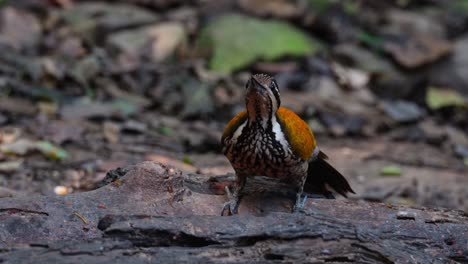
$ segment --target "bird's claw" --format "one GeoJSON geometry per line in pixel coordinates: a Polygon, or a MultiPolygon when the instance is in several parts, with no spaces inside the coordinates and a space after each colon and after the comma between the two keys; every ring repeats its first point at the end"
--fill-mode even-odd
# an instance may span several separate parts
{"type": "Polygon", "coordinates": [[[223,207],[221,212],[221,216],[225,216],[226,215],[228,216],[233,215],[238,213],[238,199],[233,195],[228,186],[226,186],[225,189],[226,193],[228,197],[229,201],[223,204],[223,207]]]}
{"type": "Polygon", "coordinates": [[[299,196],[296,201],[296,203],[293,208],[293,213],[295,213],[304,212],[304,208],[308,197],[306,195],[302,198],[299,196]]]}
{"type": "Polygon", "coordinates": [[[223,204],[223,208],[221,214],[221,216],[230,216],[238,213],[231,201],[230,201],[223,204]]]}

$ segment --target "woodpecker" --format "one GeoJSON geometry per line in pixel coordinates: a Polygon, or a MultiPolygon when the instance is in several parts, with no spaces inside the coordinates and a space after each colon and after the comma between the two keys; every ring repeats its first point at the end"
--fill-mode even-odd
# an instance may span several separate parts
{"type": "Polygon", "coordinates": [[[296,191],[296,201],[292,212],[300,211],[304,206],[307,196],[303,197],[304,187],[307,192],[318,192],[329,198],[334,198],[328,187],[330,187],[338,193],[346,197],[348,192],[354,193],[346,179],[326,161],[328,157],[319,149],[312,131],[305,121],[292,111],[281,106],[279,89],[275,79],[265,74],[256,74],[251,77],[246,84],[246,94],[245,99],[246,109],[238,114],[229,122],[224,131],[221,140],[223,148],[223,152],[235,170],[236,180],[233,193],[228,187],[225,188],[230,200],[224,204],[221,215],[227,215],[237,214],[239,205],[247,178],[255,176],[263,176],[275,178],[293,186],[296,191]]]}

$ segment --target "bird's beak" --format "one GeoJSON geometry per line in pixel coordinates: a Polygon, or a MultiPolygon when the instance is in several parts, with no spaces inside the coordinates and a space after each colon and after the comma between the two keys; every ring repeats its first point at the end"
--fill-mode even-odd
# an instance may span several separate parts
{"type": "Polygon", "coordinates": [[[254,92],[259,93],[263,93],[265,90],[264,86],[257,80],[253,77],[252,76],[248,82],[247,88],[247,92],[248,94],[254,92]]]}

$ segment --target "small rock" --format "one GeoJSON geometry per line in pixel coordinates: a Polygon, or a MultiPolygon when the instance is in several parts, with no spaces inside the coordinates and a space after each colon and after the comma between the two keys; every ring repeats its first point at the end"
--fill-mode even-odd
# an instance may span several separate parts
{"type": "Polygon", "coordinates": [[[0,172],[9,173],[16,171],[20,168],[23,163],[23,160],[19,159],[21,160],[10,161],[0,162],[0,172]]]}
{"type": "Polygon", "coordinates": [[[441,128],[440,124],[436,124],[433,120],[426,120],[419,123],[419,126],[422,131],[424,135],[423,137],[427,143],[439,146],[448,138],[447,133],[443,128],[441,128]]]}
{"type": "Polygon", "coordinates": [[[419,87],[421,82],[421,77],[414,75],[409,75],[401,72],[386,59],[370,51],[355,45],[347,44],[341,44],[334,47],[333,52],[338,61],[356,68],[361,69],[370,74],[370,87],[374,93],[381,97],[394,99],[407,98],[415,92],[415,87],[419,87]]]}
{"type": "Polygon", "coordinates": [[[184,45],[186,40],[186,31],[183,25],[179,23],[171,22],[162,23],[152,27],[153,28],[148,29],[148,36],[154,41],[151,47],[152,57],[156,62],[163,61],[168,58],[175,53],[176,49],[184,45]]]}
{"type": "Polygon", "coordinates": [[[322,122],[333,136],[341,137],[347,134],[354,135],[361,135],[367,122],[364,118],[356,116],[350,116],[342,114],[338,114],[326,112],[323,112],[320,116],[322,122]]]}
{"type": "Polygon", "coordinates": [[[60,114],[63,119],[75,119],[96,118],[103,118],[112,116],[113,110],[110,105],[101,103],[93,102],[85,98],[83,100],[79,100],[73,103],[68,104],[63,106],[61,110],[60,109],[60,114]]]}
{"type": "Polygon", "coordinates": [[[416,213],[407,211],[398,211],[396,217],[397,219],[402,220],[415,220],[416,218],[416,213]]]}
{"type": "Polygon", "coordinates": [[[362,192],[361,198],[368,201],[377,202],[381,202],[392,195],[395,191],[396,188],[388,188],[388,186],[385,187],[381,186],[371,186],[366,188],[364,192],[362,192]]]}
{"type": "Polygon", "coordinates": [[[452,56],[447,60],[439,64],[432,68],[430,74],[428,74],[431,83],[441,87],[448,87],[453,88],[457,90],[466,96],[468,96],[468,52],[466,52],[468,49],[468,35],[459,39],[455,42],[452,56]]]}
{"type": "MultiPolygon", "coordinates": [[[[332,79],[328,77],[323,77],[319,79],[318,87],[315,83],[315,87],[314,97],[318,97],[321,101],[325,102],[325,106],[326,106],[332,109],[339,109],[342,114],[348,115],[365,116],[375,110],[364,104],[365,102],[360,99],[363,99],[362,94],[361,90],[367,90],[365,89],[361,89],[353,91],[345,91],[332,79]],[[345,104],[341,102],[347,102],[345,104]]],[[[369,93],[369,98],[364,99],[366,101],[373,101],[373,96],[369,93]]],[[[314,86],[314,84],[314,83],[307,83],[305,86],[314,86]]],[[[314,87],[312,87],[309,89],[314,90],[314,87]]]]}
{"type": "Polygon", "coordinates": [[[59,80],[62,80],[64,76],[65,72],[65,68],[64,64],[60,64],[62,63],[50,57],[45,57],[40,60],[40,63],[44,72],[44,75],[52,77],[59,80]]]}
{"type": "Polygon", "coordinates": [[[424,140],[426,136],[425,132],[418,126],[415,124],[413,125],[404,126],[400,127],[397,127],[393,129],[389,132],[389,135],[392,140],[399,141],[419,142],[424,141],[424,140]]]}
{"type": "Polygon", "coordinates": [[[66,38],[63,42],[59,43],[58,52],[62,55],[66,57],[74,58],[78,58],[86,54],[86,50],[84,46],[83,40],[80,38],[75,36],[71,36],[71,37],[66,38]]]}
{"type": "Polygon", "coordinates": [[[0,97],[0,111],[11,114],[26,115],[33,115],[37,114],[38,110],[36,106],[30,101],[22,98],[16,97],[0,97]]]}
{"type": "Polygon", "coordinates": [[[468,145],[456,145],[455,144],[454,149],[455,154],[462,158],[468,158],[468,145]]]}
{"type": "Polygon", "coordinates": [[[38,108],[40,113],[45,115],[46,116],[51,117],[55,116],[58,110],[58,106],[56,103],[50,102],[39,102],[37,105],[38,108]]]}
{"type": "Polygon", "coordinates": [[[70,73],[69,74],[77,81],[81,84],[83,85],[87,85],[90,79],[91,79],[97,76],[101,71],[102,70],[100,61],[96,55],[95,54],[91,54],[81,59],[75,64],[73,68],[70,69],[70,73]]]}
{"type": "Polygon", "coordinates": [[[119,142],[120,134],[120,127],[118,124],[111,122],[104,122],[103,127],[103,133],[104,137],[109,143],[114,144],[118,142],[119,142]]]}
{"type": "Polygon", "coordinates": [[[323,75],[328,76],[333,76],[333,73],[329,62],[324,59],[320,58],[316,56],[309,56],[307,59],[307,65],[306,63],[307,70],[313,74],[323,75]]]}
{"type": "Polygon", "coordinates": [[[312,29],[323,38],[331,42],[336,43],[341,43],[350,42],[356,39],[356,37],[358,34],[357,27],[354,25],[353,20],[342,8],[330,8],[320,14],[314,21],[312,25],[312,29]]]}
{"type": "Polygon", "coordinates": [[[427,34],[432,35],[439,38],[444,38],[446,34],[444,26],[435,19],[429,16],[424,15],[420,12],[413,12],[405,10],[397,9],[390,9],[386,14],[386,19],[388,24],[389,24],[385,31],[397,32],[418,33],[427,34]]]}
{"type": "Polygon", "coordinates": [[[187,164],[182,161],[166,156],[155,154],[150,154],[145,157],[145,160],[162,163],[163,164],[170,166],[172,166],[186,173],[195,173],[197,172],[197,168],[191,165],[187,164]]]}
{"type": "MultiPolygon", "coordinates": [[[[299,71],[283,71],[285,72],[280,72],[277,74],[275,74],[275,78],[280,88],[285,90],[287,89],[296,90],[300,90],[298,91],[304,90],[305,86],[304,84],[309,80],[310,76],[307,74],[303,72],[299,71]]],[[[268,71],[258,71],[261,72],[270,72],[268,71]]]]}
{"type": "Polygon", "coordinates": [[[444,127],[445,132],[447,135],[449,140],[452,145],[468,145],[468,137],[466,133],[466,132],[451,126],[446,126],[448,127],[444,127]]]}
{"type": "Polygon", "coordinates": [[[4,44],[16,50],[19,50],[36,47],[42,34],[40,22],[34,15],[24,10],[20,10],[10,7],[1,9],[0,16],[1,23],[0,24],[0,45],[4,44]]]}
{"type": "Polygon", "coordinates": [[[7,144],[12,143],[17,140],[20,135],[22,134],[22,130],[20,128],[16,127],[5,127],[0,130],[0,144],[7,144]]]}
{"type": "Polygon", "coordinates": [[[195,35],[198,33],[199,25],[199,9],[197,8],[187,6],[183,6],[179,8],[174,10],[168,11],[166,14],[167,18],[169,21],[178,22],[182,23],[187,32],[188,35],[195,35]]]}
{"type": "Polygon", "coordinates": [[[372,52],[356,45],[348,44],[338,44],[333,49],[333,53],[338,60],[339,61],[347,62],[355,67],[371,73],[388,76],[390,72],[391,73],[395,71],[395,69],[392,64],[383,58],[372,52]]]}
{"type": "Polygon", "coordinates": [[[144,9],[134,5],[115,3],[112,4],[97,2],[74,3],[73,7],[61,11],[61,16],[72,28],[76,32],[82,37],[89,41],[93,42],[99,38],[103,38],[109,33],[121,29],[154,23],[159,19],[157,15],[144,9]]]}
{"type": "Polygon", "coordinates": [[[6,124],[6,123],[8,120],[8,118],[4,115],[0,113],[0,126],[6,124]]]}
{"type": "Polygon", "coordinates": [[[11,143],[3,144],[0,145],[0,151],[6,154],[24,155],[33,150],[36,148],[36,143],[33,141],[26,139],[20,139],[16,141],[11,143]]]}
{"type": "Polygon", "coordinates": [[[132,114],[137,111],[138,107],[135,103],[127,100],[123,100],[117,99],[111,102],[96,102],[92,101],[88,98],[82,98],[72,103],[63,106],[59,112],[63,119],[87,119],[85,118],[94,119],[99,119],[111,117],[124,117],[132,114]]]}
{"type": "Polygon", "coordinates": [[[16,192],[18,191],[13,190],[3,187],[0,186],[0,198],[15,197],[20,196],[20,193],[16,192]]]}
{"type": "Polygon", "coordinates": [[[421,118],[425,115],[425,111],[414,103],[406,101],[400,100],[395,101],[384,101],[382,105],[384,112],[391,118],[395,121],[401,123],[413,122],[421,118]]]}
{"type": "Polygon", "coordinates": [[[182,86],[182,91],[184,98],[184,105],[181,114],[184,117],[188,117],[196,115],[201,115],[211,113],[214,109],[214,104],[212,100],[211,91],[211,86],[207,84],[194,79],[189,79],[186,84],[182,86]]]}
{"type": "Polygon", "coordinates": [[[54,189],[54,193],[57,195],[66,195],[70,193],[69,187],[68,189],[66,186],[56,186],[54,189]]]}
{"type": "Polygon", "coordinates": [[[346,67],[337,63],[332,63],[331,68],[333,71],[338,83],[342,86],[347,87],[354,89],[358,89],[366,87],[370,80],[370,75],[366,72],[359,69],[354,68],[346,67]]]}
{"type": "Polygon", "coordinates": [[[77,142],[82,139],[82,135],[84,131],[84,127],[79,125],[61,121],[49,121],[42,127],[38,128],[38,134],[42,138],[49,140],[58,145],[60,145],[65,142],[73,142],[71,141],[77,142]]]}
{"type": "Polygon", "coordinates": [[[320,121],[316,119],[313,119],[309,121],[308,124],[312,130],[314,134],[325,134],[326,130],[326,129],[322,123],[320,121]]]}
{"type": "Polygon", "coordinates": [[[122,132],[135,133],[144,133],[147,129],[147,124],[139,122],[135,120],[127,120],[122,126],[121,128],[122,132]]]}

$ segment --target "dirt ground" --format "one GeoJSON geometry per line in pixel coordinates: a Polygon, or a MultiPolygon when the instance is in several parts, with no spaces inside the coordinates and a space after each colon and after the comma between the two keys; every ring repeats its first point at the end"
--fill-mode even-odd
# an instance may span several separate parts
{"type": "Polygon", "coordinates": [[[0,1],[0,198],[36,195],[60,195],[96,189],[109,170],[148,160],[169,164],[185,172],[214,176],[234,172],[221,152],[220,139],[224,127],[231,118],[244,107],[244,84],[251,74],[260,72],[274,75],[279,83],[283,105],[296,111],[314,130],[320,147],[330,158],[330,162],[347,177],[356,193],[350,199],[433,207],[443,207],[468,211],[468,73],[468,7],[461,1],[345,1],[273,1],[278,5],[269,5],[264,1],[229,0],[225,1],[77,1],[0,1]],[[265,40],[282,43],[279,49],[263,45],[265,40]],[[248,44],[228,46],[239,39],[246,40],[248,44]],[[244,30],[259,30],[259,34],[243,35],[244,30]],[[206,35],[210,39],[208,47],[203,46],[206,35]],[[229,27],[229,21],[236,21],[233,29],[229,27]],[[286,42],[277,36],[288,36],[286,42]]]}

